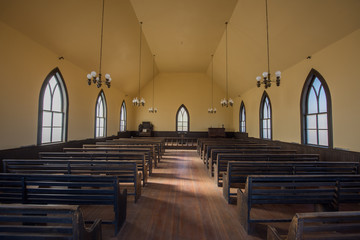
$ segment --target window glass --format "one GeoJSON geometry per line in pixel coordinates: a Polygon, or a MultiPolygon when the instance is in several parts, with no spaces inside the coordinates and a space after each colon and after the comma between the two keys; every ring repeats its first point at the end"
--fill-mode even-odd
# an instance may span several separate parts
{"type": "Polygon", "coordinates": [[[302,140],[304,144],[307,144],[323,146],[329,146],[330,137],[329,132],[333,130],[329,128],[329,109],[329,102],[330,94],[327,86],[325,81],[317,71],[313,70],[311,71],[304,85],[304,87],[301,101],[302,103],[301,105],[302,109],[301,109],[303,121],[302,122],[302,140]]]}
{"type": "Polygon", "coordinates": [[[182,105],[179,109],[177,113],[177,118],[176,116],[177,121],[176,123],[177,127],[177,131],[182,132],[188,132],[189,130],[189,119],[188,112],[185,107],[185,106],[182,105]]]}
{"type": "Polygon", "coordinates": [[[95,129],[95,136],[96,138],[101,137],[105,137],[106,133],[106,104],[105,97],[103,92],[102,90],[99,94],[97,101],[96,108],[95,129]]]}
{"type": "Polygon", "coordinates": [[[262,101],[260,107],[261,108],[260,111],[260,137],[264,139],[272,139],[271,112],[271,106],[270,101],[265,91],[262,98],[262,101]]]}
{"type": "Polygon", "coordinates": [[[65,85],[57,68],[48,75],[43,84],[42,88],[40,92],[39,107],[38,137],[38,144],[57,142],[65,141],[66,134],[66,130],[67,126],[65,126],[67,115],[67,94],[65,85]]]}

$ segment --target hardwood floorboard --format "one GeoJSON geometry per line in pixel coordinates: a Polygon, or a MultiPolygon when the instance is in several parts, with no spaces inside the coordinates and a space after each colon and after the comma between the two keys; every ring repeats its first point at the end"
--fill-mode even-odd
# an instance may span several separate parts
{"type": "Polygon", "coordinates": [[[198,156],[195,150],[167,150],[162,160],[149,179],[147,186],[143,188],[142,196],[135,205],[131,196],[128,200],[127,213],[127,220],[119,234],[115,238],[113,235],[113,226],[103,226],[103,239],[134,239],[138,240],[147,239],[164,239],[185,240],[219,239],[223,240],[230,239],[261,239],[261,238],[247,235],[238,221],[236,211],[236,206],[227,204],[223,197],[221,188],[217,187],[212,179],[208,176],[203,163],[198,156]]]}

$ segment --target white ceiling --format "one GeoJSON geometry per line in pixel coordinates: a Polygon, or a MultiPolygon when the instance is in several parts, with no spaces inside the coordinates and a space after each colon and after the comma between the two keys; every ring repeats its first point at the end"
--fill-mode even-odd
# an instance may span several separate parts
{"type": "MultiPolygon", "coordinates": [[[[220,86],[225,88],[225,43],[224,39],[225,21],[229,21],[228,32],[228,62],[230,95],[238,95],[250,88],[254,87],[255,77],[266,69],[265,0],[105,0],[105,7],[103,61],[103,73],[108,72],[113,76],[113,86],[130,95],[135,94],[138,88],[139,66],[139,21],[143,21],[143,32],[145,37],[143,43],[142,86],[152,78],[152,54],[156,54],[156,64],[159,72],[208,72],[211,59],[210,55],[214,53],[214,79],[220,86]]],[[[0,0],[0,20],[88,72],[99,67],[100,29],[101,25],[101,0],[0,0]]],[[[360,27],[360,0],[269,0],[270,57],[272,70],[284,70],[345,36],[360,27]]]]}

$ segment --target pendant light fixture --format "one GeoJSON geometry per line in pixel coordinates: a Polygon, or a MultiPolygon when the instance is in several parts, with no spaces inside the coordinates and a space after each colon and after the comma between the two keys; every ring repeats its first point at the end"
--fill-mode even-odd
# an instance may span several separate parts
{"type": "Polygon", "coordinates": [[[145,105],[145,101],[144,98],[140,97],[140,89],[141,71],[141,67],[142,51],[141,46],[142,48],[142,22],[140,22],[140,41],[139,54],[140,52],[139,61],[139,81],[138,96],[133,99],[132,102],[134,106],[143,106],[145,105]]]}
{"type": "MultiPolygon", "coordinates": [[[[273,82],[275,81],[271,79],[270,68],[269,46],[269,39],[268,20],[268,4],[267,0],[265,0],[266,12],[266,25],[267,43],[267,61],[268,67],[267,72],[263,72],[263,79],[261,76],[257,76],[256,78],[257,82],[257,87],[260,87],[262,83],[263,85],[264,83],[265,89],[271,86],[271,82],[273,82]],[[264,79],[263,80],[263,81],[260,80],[264,79]]],[[[276,71],[275,73],[276,79],[276,85],[279,86],[280,84],[281,73],[280,71],[276,71]]]]}
{"type": "Polygon", "coordinates": [[[211,98],[211,106],[212,107],[208,108],[208,113],[214,113],[215,115],[216,111],[216,109],[217,108],[213,107],[213,59],[214,55],[211,55],[212,61],[211,59],[212,68],[211,72],[212,70],[212,83],[211,98]]]}
{"type": "Polygon", "coordinates": [[[222,99],[221,102],[220,101],[222,107],[234,106],[233,105],[234,101],[230,98],[228,98],[228,38],[227,34],[228,22],[225,22],[226,28],[225,34],[226,34],[225,38],[226,44],[225,42],[226,48],[225,52],[226,58],[226,91],[226,98],[222,99]]]}
{"type": "Polygon", "coordinates": [[[153,55],[153,67],[152,71],[153,69],[152,73],[153,89],[153,97],[152,102],[153,100],[152,105],[153,106],[148,109],[149,111],[149,113],[157,113],[157,109],[154,104],[155,93],[154,88],[155,90],[154,85],[154,73],[155,59],[155,55],[153,55]]]}
{"type": "MultiPolygon", "coordinates": [[[[104,16],[104,1],[106,0],[103,0],[102,13],[102,18],[101,33],[100,52],[100,58],[99,73],[97,77],[97,73],[94,71],[93,71],[89,74],[87,74],[88,84],[90,86],[92,81],[99,89],[102,85],[102,76],[101,72],[102,60],[102,53],[103,35],[104,16]]],[[[108,74],[105,74],[105,83],[109,89],[110,87],[112,78],[111,80],[110,74],[106,73],[108,74]]]]}

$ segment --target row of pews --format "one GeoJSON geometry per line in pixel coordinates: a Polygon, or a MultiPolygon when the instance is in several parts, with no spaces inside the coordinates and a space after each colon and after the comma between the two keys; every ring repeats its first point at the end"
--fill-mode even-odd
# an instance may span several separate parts
{"type": "Polygon", "coordinates": [[[259,144],[247,139],[220,139],[203,138],[197,140],[197,151],[205,167],[217,186],[222,187],[224,199],[230,204],[236,203],[236,210],[240,222],[248,234],[252,234],[259,229],[259,225],[267,226],[267,240],[292,239],[360,239],[360,213],[358,208],[360,203],[360,185],[359,162],[330,162],[320,158],[319,154],[300,154],[294,150],[282,149],[278,146],[270,146],[266,144],[259,144]],[[279,233],[276,224],[290,222],[288,233],[279,233]],[[288,208],[294,208],[296,211],[295,215],[277,214],[288,208]],[[260,214],[263,209],[271,209],[272,214],[260,214]],[[350,209],[352,211],[341,211],[350,209]]]}
{"type": "Polygon", "coordinates": [[[110,224],[114,226],[114,234],[117,235],[126,220],[127,198],[132,195],[135,203],[140,199],[142,188],[146,187],[147,179],[151,176],[153,168],[157,167],[165,151],[165,140],[160,138],[120,138],[94,144],[87,144],[79,148],[64,148],[62,152],[40,152],[38,159],[2,159],[2,173],[0,173],[0,239],[26,239],[30,236],[34,239],[102,239],[102,233],[101,224],[110,224]],[[104,212],[111,210],[112,219],[102,219],[100,215],[93,219],[86,219],[82,212],[85,208],[92,213],[104,212]],[[85,224],[92,224],[86,228],[85,224]]]}

